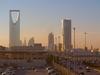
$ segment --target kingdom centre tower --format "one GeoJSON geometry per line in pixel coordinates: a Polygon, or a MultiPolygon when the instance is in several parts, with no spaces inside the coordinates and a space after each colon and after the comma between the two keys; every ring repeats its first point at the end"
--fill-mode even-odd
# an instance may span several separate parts
{"type": "Polygon", "coordinates": [[[9,13],[9,47],[20,46],[20,10],[10,10],[9,13]]]}

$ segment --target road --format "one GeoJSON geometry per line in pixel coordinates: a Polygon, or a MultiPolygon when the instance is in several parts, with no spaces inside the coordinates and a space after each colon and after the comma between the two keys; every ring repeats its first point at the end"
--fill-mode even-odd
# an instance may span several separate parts
{"type": "Polygon", "coordinates": [[[18,70],[16,73],[16,75],[48,75],[47,71],[44,69],[37,69],[36,71],[32,70],[18,70]]]}
{"type": "Polygon", "coordinates": [[[65,66],[65,67],[71,69],[69,70],[74,70],[72,71],[76,73],[76,75],[78,75],[83,72],[84,74],[85,75],[100,75],[100,71],[96,71],[96,70],[88,66],[89,70],[88,71],[87,66],[77,61],[71,61],[69,60],[65,61],[67,60],[64,60],[60,61],[61,64],[65,66]]]}

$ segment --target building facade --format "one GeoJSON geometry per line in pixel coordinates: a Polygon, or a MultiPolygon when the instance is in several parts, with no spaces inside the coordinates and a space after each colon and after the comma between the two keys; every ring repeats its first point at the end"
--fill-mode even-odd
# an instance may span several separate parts
{"type": "Polygon", "coordinates": [[[9,19],[10,17],[9,26],[9,47],[18,46],[20,46],[20,10],[10,10],[9,13],[9,19]]]}
{"type": "Polygon", "coordinates": [[[63,22],[63,46],[64,50],[70,50],[71,48],[71,20],[67,19],[64,19],[63,22]]]}
{"type": "Polygon", "coordinates": [[[48,49],[50,50],[54,50],[54,35],[51,31],[51,33],[49,33],[48,38],[48,49]]]}

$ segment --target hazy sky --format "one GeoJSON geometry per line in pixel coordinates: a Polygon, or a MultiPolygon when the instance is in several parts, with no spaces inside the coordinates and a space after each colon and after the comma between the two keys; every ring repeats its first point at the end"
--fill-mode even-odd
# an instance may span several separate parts
{"type": "MultiPolygon", "coordinates": [[[[9,38],[9,10],[12,9],[16,9],[20,10],[21,14],[21,40],[24,40],[25,37],[27,41],[33,36],[34,37],[36,42],[41,42],[45,44],[47,44],[47,40],[48,34],[49,32],[53,32],[55,35],[56,36],[61,35],[61,20],[65,18],[71,18],[72,22],[72,27],[76,27],[76,31],[77,31],[76,35],[77,45],[79,47],[83,47],[84,45],[84,32],[87,32],[87,43],[90,48],[90,44],[91,44],[95,47],[99,47],[100,49],[100,0],[0,0],[0,44],[7,46],[8,46],[9,38]]],[[[72,40],[73,42],[73,39],[72,40]]]]}

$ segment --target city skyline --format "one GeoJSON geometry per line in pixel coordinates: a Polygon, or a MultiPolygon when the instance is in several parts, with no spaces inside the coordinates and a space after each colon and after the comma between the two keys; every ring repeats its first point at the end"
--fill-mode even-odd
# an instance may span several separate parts
{"type": "MultiPolygon", "coordinates": [[[[100,5],[100,1],[98,0],[78,1],[80,0],[76,1],[70,0],[72,1],[66,0],[67,1],[63,0],[64,1],[57,0],[53,1],[53,0],[48,1],[44,0],[45,1],[33,0],[24,1],[10,0],[12,1],[1,0],[0,2],[0,6],[1,12],[0,16],[3,16],[0,19],[0,27],[1,25],[0,32],[0,36],[1,34],[0,40],[0,44],[6,46],[10,45],[9,44],[9,10],[12,9],[17,9],[21,11],[21,40],[25,40],[23,39],[26,38],[27,42],[31,36],[35,37],[37,43],[38,42],[42,42],[43,44],[47,44],[48,37],[48,33],[51,32],[53,32],[55,36],[62,35],[61,22],[62,19],[71,18],[72,22],[72,27],[76,27],[76,47],[84,47],[84,32],[87,32],[87,45],[90,45],[88,46],[89,48],[92,44],[95,48],[100,48],[100,39],[99,41],[100,36],[100,32],[99,27],[100,29],[100,24],[99,19],[100,21],[100,14],[99,16],[100,10],[99,11],[100,5]],[[42,32],[41,33],[41,34],[38,33],[42,32]],[[53,12],[50,12],[51,11],[53,12]]],[[[72,41],[73,43],[73,38],[72,41]]],[[[73,34],[73,31],[72,32],[73,34]]]]}

